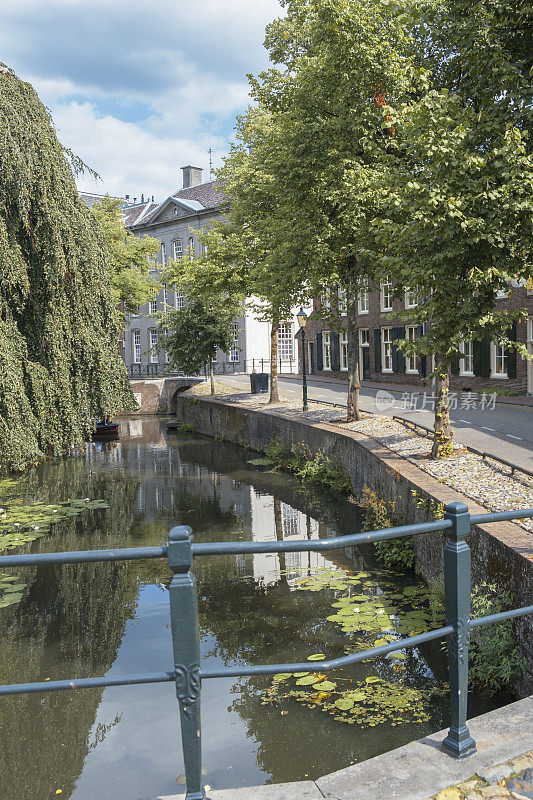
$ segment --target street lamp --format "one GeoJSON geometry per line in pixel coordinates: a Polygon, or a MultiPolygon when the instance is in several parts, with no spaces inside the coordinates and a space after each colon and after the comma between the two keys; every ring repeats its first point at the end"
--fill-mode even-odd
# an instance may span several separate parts
{"type": "Polygon", "coordinates": [[[302,380],[303,402],[303,411],[308,411],[307,394],[306,358],[305,341],[305,328],[307,320],[307,316],[302,307],[299,312],[295,315],[298,322],[298,325],[301,331],[302,357],[302,380]]]}

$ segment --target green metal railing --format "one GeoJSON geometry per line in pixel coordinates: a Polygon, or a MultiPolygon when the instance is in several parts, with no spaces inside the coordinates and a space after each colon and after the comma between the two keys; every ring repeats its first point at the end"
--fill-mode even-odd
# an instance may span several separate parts
{"type": "Polygon", "coordinates": [[[441,748],[454,758],[465,758],[477,750],[467,725],[468,653],[470,630],[475,627],[533,613],[533,605],[472,620],[470,614],[471,575],[470,549],[465,539],[472,525],[533,517],[533,509],[470,516],[467,506],[461,503],[447,505],[444,519],[393,528],[326,539],[265,542],[194,543],[190,527],[175,527],[170,532],[168,546],[6,556],[0,556],[0,567],[28,566],[155,558],[166,558],[173,574],[169,588],[174,669],[155,673],[6,685],[0,685],[0,696],[26,693],[163,682],[175,682],[179,706],[187,788],[186,800],[206,800],[202,783],[200,701],[202,681],[211,678],[262,675],[308,671],[310,662],[210,669],[202,669],[200,665],[199,630],[196,579],[191,570],[193,558],[206,555],[323,551],[439,531],[446,531],[444,554],[445,602],[445,627],[353,654],[320,662],[320,669],[332,670],[438,639],[448,638],[451,726],[441,748]]]}

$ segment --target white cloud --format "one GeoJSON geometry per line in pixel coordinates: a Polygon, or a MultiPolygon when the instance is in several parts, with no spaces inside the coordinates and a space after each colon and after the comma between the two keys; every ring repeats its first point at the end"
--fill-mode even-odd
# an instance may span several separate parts
{"type": "Polygon", "coordinates": [[[212,147],[214,166],[218,166],[228,145],[235,118],[248,104],[247,72],[258,73],[268,61],[262,45],[265,25],[283,12],[277,0],[204,0],[201,4],[183,0],[158,0],[150,5],[143,0],[93,0],[89,5],[83,0],[20,0],[0,0],[2,60],[33,85],[50,110],[61,140],[102,176],[103,182],[96,185],[87,178],[79,180],[81,189],[139,196],[141,192],[163,199],[180,185],[179,166],[190,163],[208,168],[207,148],[212,147]]]}

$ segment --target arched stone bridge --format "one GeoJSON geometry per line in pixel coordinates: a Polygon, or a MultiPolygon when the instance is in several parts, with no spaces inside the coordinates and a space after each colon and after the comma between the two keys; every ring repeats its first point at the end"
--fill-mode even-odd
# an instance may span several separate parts
{"type": "Polygon", "coordinates": [[[138,414],[176,413],[176,396],[192,386],[202,382],[202,377],[168,377],[141,379],[131,379],[131,388],[139,405],[138,414]]]}

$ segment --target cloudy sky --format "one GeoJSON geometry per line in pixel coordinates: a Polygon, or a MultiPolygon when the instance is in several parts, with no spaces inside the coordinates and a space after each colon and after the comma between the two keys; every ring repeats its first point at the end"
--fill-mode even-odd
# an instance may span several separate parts
{"type": "Polygon", "coordinates": [[[80,179],[79,187],[91,191],[140,197],[141,192],[161,200],[181,186],[181,166],[188,164],[204,167],[204,180],[208,179],[209,157],[207,150],[212,147],[214,167],[219,166],[232,134],[235,118],[248,104],[248,84],[245,73],[257,73],[269,63],[262,45],[265,25],[283,12],[277,0],[77,0],[0,0],[0,60],[10,66],[20,77],[31,82],[51,112],[60,140],[100,174],[102,181],[96,184],[91,178],[80,179]]]}

